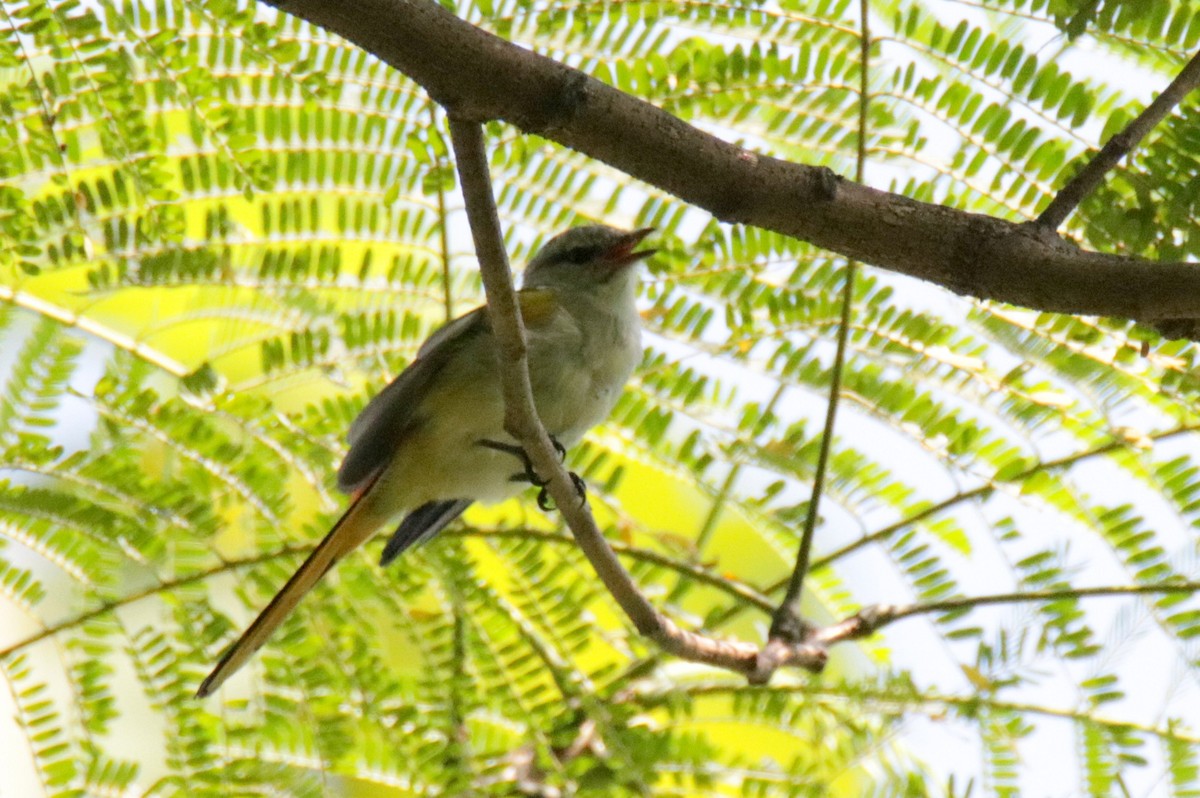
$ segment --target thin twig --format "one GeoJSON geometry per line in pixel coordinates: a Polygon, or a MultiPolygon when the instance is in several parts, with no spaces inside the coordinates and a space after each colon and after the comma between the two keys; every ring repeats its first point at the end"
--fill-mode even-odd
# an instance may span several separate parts
{"type": "MultiPolygon", "coordinates": [[[[993,482],[988,482],[977,487],[955,493],[942,500],[819,557],[810,563],[810,572],[829,567],[838,560],[870,544],[887,539],[902,530],[970,500],[987,496],[1001,486],[993,482]]],[[[1035,474],[1060,469],[1131,446],[1125,438],[1116,438],[1103,444],[1052,460],[1037,464],[1006,479],[1005,484],[1015,485],[1035,474]]],[[[1200,425],[1186,424],[1173,429],[1151,433],[1146,436],[1150,441],[1157,443],[1199,431],[1200,425]]],[[[738,617],[747,608],[745,604],[737,604],[720,613],[709,621],[709,629],[714,630],[738,617]]],[[[759,595],[772,595],[783,589],[791,575],[760,589],[759,595]]],[[[638,674],[646,671],[655,661],[651,658],[636,666],[638,674]]],[[[682,564],[669,560],[671,568],[681,568],[682,564]]],[[[632,549],[627,553],[638,558],[639,550],[632,549]]],[[[761,600],[748,602],[763,607],[761,600]]],[[[769,612],[771,607],[764,607],[769,612]]]]}
{"type": "MultiPolygon", "coordinates": [[[[846,266],[841,301],[842,305],[837,335],[835,359],[831,371],[828,402],[812,490],[804,524],[796,562],[790,577],[786,593],[772,619],[770,637],[796,642],[805,638],[807,630],[801,618],[801,602],[804,580],[809,569],[812,545],[819,516],[820,501],[823,493],[834,434],[851,319],[857,263],[851,259],[846,266]]],[[[870,33],[869,28],[869,8],[867,0],[860,0],[860,79],[858,111],[858,149],[856,180],[861,184],[865,179],[866,145],[869,104],[870,33]]]]}
{"type": "Polygon", "coordinates": [[[920,615],[967,610],[989,605],[1043,602],[1048,603],[1064,599],[1143,595],[1195,594],[1200,591],[1200,581],[1178,581],[1153,584],[1114,586],[1078,587],[1063,589],[1005,593],[971,597],[962,597],[933,602],[879,607],[872,610],[880,621],[875,628],[899,620],[920,615]]]}
{"type": "MultiPolygon", "coordinates": [[[[448,235],[448,221],[445,185],[442,174],[437,174],[437,205],[440,258],[442,263],[443,298],[445,322],[449,323],[454,317],[453,310],[454,306],[452,288],[449,242],[448,235]]],[[[436,103],[430,102],[431,129],[436,131],[438,120],[436,103]]],[[[439,172],[445,168],[445,164],[439,151],[436,157],[436,168],[439,172]]]]}
{"type": "MultiPolygon", "coordinates": [[[[617,541],[605,540],[606,544],[619,554],[634,560],[674,571],[679,575],[680,583],[692,585],[701,584],[725,593],[747,605],[755,607],[769,614],[776,607],[772,600],[752,586],[729,575],[724,575],[702,565],[678,560],[657,552],[617,541]]],[[[467,537],[488,540],[506,538],[550,544],[575,544],[574,537],[549,531],[520,527],[485,530],[467,527],[450,529],[439,534],[443,537],[467,537]]]]}
{"type": "MultiPolygon", "coordinates": [[[[801,693],[808,698],[820,697],[831,698],[852,696],[858,699],[871,699],[877,707],[891,702],[899,706],[934,704],[959,707],[968,712],[975,712],[981,707],[1037,715],[1114,729],[1139,731],[1163,739],[1195,744],[1200,743],[1200,736],[1174,724],[1161,726],[1095,714],[1085,709],[1058,708],[1025,702],[1002,700],[994,693],[976,693],[969,695],[944,694],[931,691],[906,692],[857,684],[847,691],[844,686],[825,684],[783,684],[770,688],[774,694],[789,692],[801,693]]],[[[683,694],[692,697],[737,694],[746,694],[747,688],[726,682],[693,682],[671,685],[647,682],[618,696],[625,701],[636,697],[643,707],[652,707],[683,694]]],[[[939,721],[944,719],[946,713],[940,706],[932,713],[939,721]]]]}
{"type": "MultiPolygon", "coordinates": [[[[586,500],[582,502],[535,411],[528,371],[526,338],[510,274],[493,195],[481,125],[450,115],[450,130],[466,208],[487,297],[489,316],[499,349],[499,368],[506,408],[505,428],[523,447],[537,473],[548,479],[547,487],[575,539],[611,595],[641,633],[672,655],[754,676],[760,672],[758,648],[747,643],[714,640],[679,628],[674,622],[658,613],[627,573],[597,527],[586,500]]],[[[779,665],[795,665],[819,672],[827,656],[823,640],[815,643],[790,646],[771,660],[779,665]]]]}
{"type": "Polygon", "coordinates": [[[1172,82],[1134,119],[1122,131],[1110,138],[1096,154],[1057,194],[1036,220],[1037,225],[1050,229],[1057,229],[1067,217],[1102,181],[1105,175],[1181,102],[1184,97],[1200,84],[1200,52],[1197,52],[1172,82]]]}
{"type": "MultiPolygon", "coordinates": [[[[1067,599],[1152,595],[1200,594],[1200,581],[1176,581],[1153,584],[1125,586],[1104,586],[993,594],[969,597],[960,597],[937,602],[896,605],[872,605],[830,626],[810,631],[806,639],[808,643],[825,646],[844,641],[868,637],[896,621],[928,614],[969,611],[980,606],[1023,603],[1051,603],[1067,599]]],[[[636,663],[613,681],[617,684],[628,684],[650,672],[661,658],[657,654],[636,663]]],[[[747,606],[739,605],[717,618],[713,626],[728,621],[747,606]]],[[[778,641],[770,641],[763,651],[763,659],[770,659],[773,647],[778,641]]],[[[751,676],[752,683],[762,681],[751,676]]]]}
{"type": "MultiPolygon", "coordinates": [[[[909,516],[857,539],[815,560],[812,564],[813,570],[825,567],[868,544],[883,540],[902,530],[963,502],[986,496],[996,490],[1000,486],[992,481],[977,487],[958,492],[909,516]]],[[[1130,442],[1123,438],[1116,438],[1096,447],[1037,464],[1004,480],[1004,484],[1017,485],[1035,474],[1065,468],[1082,461],[1130,447],[1130,442]]],[[[1188,424],[1171,430],[1148,434],[1147,438],[1154,442],[1159,442],[1197,431],[1200,425],[1188,424]]],[[[768,593],[779,588],[783,584],[777,584],[765,589],[768,593]]]]}
{"type": "Polygon", "coordinates": [[[108,613],[150,597],[204,581],[215,576],[242,568],[267,562],[280,557],[310,552],[315,543],[291,545],[282,548],[242,559],[224,561],[218,565],[180,578],[159,582],[149,587],[118,599],[107,601],[92,610],[50,626],[0,650],[0,660],[28,647],[108,613]]]}
{"type": "Polygon", "coordinates": [[[823,493],[831,450],[841,389],[841,382],[850,325],[856,265],[853,261],[846,266],[842,298],[841,316],[837,336],[835,360],[831,372],[828,402],[812,490],[794,568],[789,579],[786,593],[773,617],[770,632],[771,638],[799,641],[805,637],[806,630],[801,619],[800,606],[804,580],[809,568],[812,545],[819,516],[820,499],[823,493]]]}

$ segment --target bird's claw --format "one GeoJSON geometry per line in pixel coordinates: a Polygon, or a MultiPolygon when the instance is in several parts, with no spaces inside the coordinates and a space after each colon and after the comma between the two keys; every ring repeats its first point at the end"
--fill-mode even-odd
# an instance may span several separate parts
{"type": "MultiPolygon", "coordinates": [[[[512,474],[508,479],[512,482],[524,482],[540,489],[537,498],[539,508],[547,512],[554,509],[547,487],[548,483],[537,474],[528,455],[520,445],[485,439],[478,439],[476,444],[492,450],[512,455],[522,461],[525,471],[512,474]]],[[[568,472],[570,478],[582,503],[586,498],[586,484],[583,479],[573,472],[568,472]]],[[[561,461],[565,460],[567,449],[551,434],[550,439],[561,461]]]]}
{"type": "Polygon", "coordinates": [[[532,463],[524,449],[520,445],[486,439],[480,439],[476,441],[476,445],[513,456],[522,461],[524,471],[511,475],[508,481],[517,482],[527,482],[536,486],[540,486],[545,483],[539,478],[534,470],[532,463]]]}
{"type": "Polygon", "coordinates": [[[573,472],[568,472],[570,477],[582,504],[582,501],[586,499],[587,493],[587,489],[585,481],[580,476],[573,472]]]}
{"type": "MultiPolygon", "coordinates": [[[[538,507],[547,513],[555,508],[548,492],[548,488],[546,483],[542,483],[537,498],[538,507]]],[[[587,490],[585,481],[577,474],[573,472],[568,472],[569,479],[570,478],[582,505],[586,498],[587,490]]]]}

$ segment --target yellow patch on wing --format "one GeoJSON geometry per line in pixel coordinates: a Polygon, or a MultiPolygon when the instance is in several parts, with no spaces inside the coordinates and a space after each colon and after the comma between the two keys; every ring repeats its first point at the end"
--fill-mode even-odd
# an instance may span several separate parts
{"type": "Polygon", "coordinates": [[[531,289],[519,292],[517,297],[521,310],[523,321],[527,328],[540,326],[548,322],[557,307],[557,303],[553,293],[548,290],[531,289]]]}

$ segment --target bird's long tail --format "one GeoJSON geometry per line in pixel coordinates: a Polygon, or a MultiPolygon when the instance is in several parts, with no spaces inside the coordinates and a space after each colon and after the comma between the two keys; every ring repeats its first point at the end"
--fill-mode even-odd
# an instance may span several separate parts
{"type": "Polygon", "coordinates": [[[349,507],[326,536],[244,633],[224,654],[197,691],[196,697],[207,697],[254,655],[295,608],[300,601],[339,560],[367,540],[380,524],[380,519],[370,509],[371,502],[367,499],[378,477],[378,476],[356,493],[349,507]]]}

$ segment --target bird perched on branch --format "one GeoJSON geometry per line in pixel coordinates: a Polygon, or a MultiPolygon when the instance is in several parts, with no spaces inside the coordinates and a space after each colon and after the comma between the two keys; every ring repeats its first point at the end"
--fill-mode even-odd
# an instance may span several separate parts
{"type": "MultiPolygon", "coordinates": [[[[514,478],[513,455],[522,453],[503,429],[504,407],[499,377],[497,347],[485,307],[480,307],[444,325],[421,346],[414,361],[370,402],[349,428],[349,450],[338,471],[338,487],[352,496],[350,505],[337,523],[242,636],[226,652],[196,693],[201,698],[213,692],[257,651],[304,596],[336,562],[363,543],[381,527],[403,517],[383,551],[384,565],[414,544],[426,540],[461,514],[473,501],[500,502],[523,488],[514,478]]],[[[627,232],[602,225],[570,229],[547,242],[527,266],[518,299],[527,334],[529,371],[536,408],[544,427],[561,446],[571,446],[609,414],[641,356],[639,317],[635,305],[637,282],[635,264],[655,251],[635,249],[652,229],[627,232]]]]}

